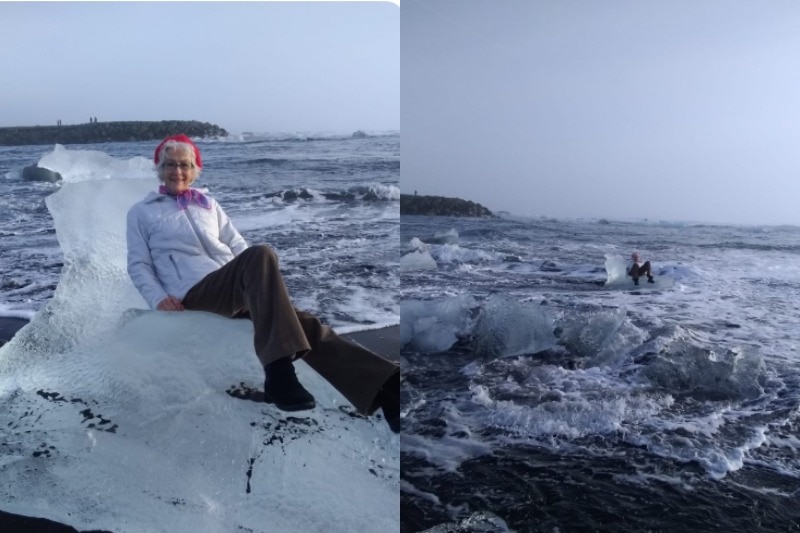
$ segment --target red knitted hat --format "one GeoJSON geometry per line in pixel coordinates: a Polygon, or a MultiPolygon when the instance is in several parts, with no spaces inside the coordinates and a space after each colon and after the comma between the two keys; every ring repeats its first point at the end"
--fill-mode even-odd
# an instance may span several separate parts
{"type": "Polygon", "coordinates": [[[197,167],[202,168],[203,164],[202,163],[201,154],[199,149],[187,135],[183,134],[179,134],[167,137],[156,147],[154,155],[154,163],[158,166],[160,152],[163,146],[169,141],[173,141],[188,144],[193,148],[197,167]]]}

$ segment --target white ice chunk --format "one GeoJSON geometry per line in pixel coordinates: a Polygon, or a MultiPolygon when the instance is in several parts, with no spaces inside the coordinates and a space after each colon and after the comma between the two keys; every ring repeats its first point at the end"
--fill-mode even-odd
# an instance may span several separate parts
{"type": "Polygon", "coordinates": [[[59,172],[65,182],[72,182],[112,178],[121,179],[132,178],[136,179],[147,178],[155,180],[154,166],[151,160],[139,156],[128,159],[121,159],[113,157],[101,151],[89,150],[69,150],[57,143],[53,150],[40,158],[38,166],[59,172]]]}
{"type": "Polygon", "coordinates": [[[415,271],[432,270],[437,269],[437,264],[429,252],[416,250],[403,256],[400,261],[400,268],[401,272],[415,271]]]}
{"type": "Polygon", "coordinates": [[[605,266],[607,274],[607,279],[606,284],[609,285],[617,283],[621,283],[627,281],[627,271],[628,265],[623,257],[617,254],[605,254],[605,266]]]}
{"type": "Polygon", "coordinates": [[[474,320],[471,316],[476,303],[474,297],[467,295],[460,296],[434,301],[407,300],[401,303],[401,343],[421,353],[434,353],[444,351],[450,348],[460,337],[468,334],[474,325],[474,320]]]}
{"type": "Polygon", "coordinates": [[[553,319],[546,307],[530,302],[522,303],[513,298],[503,295],[491,295],[485,302],[474,333],[476,354],[486,357],[503,357],[534,353],[554,347],[556,342],[553,330],[553,319]]]}

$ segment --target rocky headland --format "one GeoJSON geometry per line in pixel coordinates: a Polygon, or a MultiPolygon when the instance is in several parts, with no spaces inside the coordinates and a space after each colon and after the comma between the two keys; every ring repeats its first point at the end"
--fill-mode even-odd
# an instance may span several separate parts
{"type": "Polygon", "coordinates": [[[467,200],[437,196],[422,196],[406,194],[401,194],[400,201],[400,211],[401,215],[453,216],[462,217],[494,217],[495,215],[489,210],[480,204],[467,200]]]}
{"type": "Polygon", "coordinates": [[[192,137],[205,137],[228,136],[228,131],[211,123],[195,121],[166,120],[164,121],[131,121],[95,122],[73,125],[10,127],[0,128],[0,146],[40,145],[55,144],[86,144],[108,142],[128,142],[160,140],[167,136],[182,133],[192,137]]]}

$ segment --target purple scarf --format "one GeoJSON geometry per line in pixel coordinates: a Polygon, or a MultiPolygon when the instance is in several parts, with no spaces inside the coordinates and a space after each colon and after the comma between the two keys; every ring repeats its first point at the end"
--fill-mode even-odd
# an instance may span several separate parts
{"type": "Polygon", "coordinates": [[[189,202],[193,200],[202,207],[207,209],[211,209],[211,204],[207,196],[198,190],[193,188],[191,188],[177,195],[171,194],[164,185],[160,185],[159,189],[159,193],[171,196],[175,198],[180,210],[184,210],[188,207],[189,202]]]}

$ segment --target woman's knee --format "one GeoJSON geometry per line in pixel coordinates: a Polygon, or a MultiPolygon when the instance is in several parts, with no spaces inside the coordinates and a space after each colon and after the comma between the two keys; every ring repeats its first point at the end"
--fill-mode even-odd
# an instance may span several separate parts
{"type": "Polygon", "coordinates": [[[247,248],[242,254],[243,255],[247,254],[247,258],[257,258],[271,262],[277,262],[277,255],[273,249],[266,245],[255,245],[247,248]]]}

